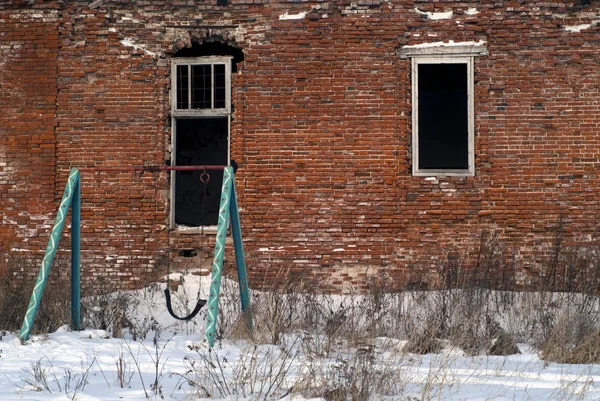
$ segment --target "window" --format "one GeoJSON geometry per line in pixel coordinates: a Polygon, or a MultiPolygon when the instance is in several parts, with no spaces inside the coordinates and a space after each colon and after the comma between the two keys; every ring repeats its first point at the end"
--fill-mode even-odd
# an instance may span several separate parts
{"type": "Polygon", "coordinates": [[[407,47],[401,49],[400,56],[411,57],[412,75],[412,170],[414,176],[473,176],[475,171],[474,162],[474,74],[473,69],[474,55],[487,54],[485,47],[471,46],[407,47]]]}
{"type": "Polygon", "coordinates": [[[452,173],[462,175],[473,175],[473,151],[472,106],[473,90],[470,60],[448,58],[444,60],[414,58],[413,63],[413,169],[414,175],[428,174],[452,173]]]}
{"type": "MultiPolygon", "coordinates": [[[[171,74],[172,146],[171,161],[173,166],[200,165],[229,165],[229,155],[231,104],[231,56],[211,56],[213,57],[173,58],[171,74]]],[[[200,180],[201,171],[173,171],[171,177],[171,197],[174,201],[171,208],[171,226],[182,226],[193,227],[217,225],[223,171],[210,171],[210,181],[204,186],[200,180]]]]}
{"type": "Polygon", "coordinates": [[[211,116],[217,115],[226,116],[230,114],[231,94],[230,88],[231,66],[232,57],[227,56],[213,57],[183,58],[172,60],[172,88],[174,88],[172,109],[174,117],[188,117],[211,116]]]}

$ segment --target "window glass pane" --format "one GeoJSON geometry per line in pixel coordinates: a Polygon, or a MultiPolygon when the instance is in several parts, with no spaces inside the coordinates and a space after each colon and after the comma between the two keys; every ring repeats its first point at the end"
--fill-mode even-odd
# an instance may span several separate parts
{"type": "Polygon", "coordinates": [[[418,64],[418,135],[419,169],[468,169],[468,109],[467,64],[418,64]]]}
{"type": "Polygon", "coordinates": [[[214,108],[225,108],[225,65],[221,64],[215,64],[214,67],[214,73],[215,75],[214,80],[215,84],[214,101],[214,108]]]}
{"type": "Polygon", "coordinates": [[[188,65],[178,65],[176,68],[177,73],[176,76],[176,83],[177,109],[185,109],[189,108],[188,101],[188,65]]]}
{"type": "MultiPolygon", "coordinates": [[[[177,165],[226,165],[228,160],[228,118],[224,117],[217,118],[176,119],[176,141],[175,148],[177,165]]],[[[175,183],[175,223],[191,226],[216,225],[218,221],[218,215],[221,193],[223,171],[208,171],[210,179],[205,189],[200,180],[201,171],[177,171],[175,183]]]]}
{"type": "Polygon", "coordinates": [[[203,109],[212,107],[211,94],[211,65],[192,65],[191,69],[192,69],[191,83],[192,89],[192,102],[191,109],[203,109]]]}

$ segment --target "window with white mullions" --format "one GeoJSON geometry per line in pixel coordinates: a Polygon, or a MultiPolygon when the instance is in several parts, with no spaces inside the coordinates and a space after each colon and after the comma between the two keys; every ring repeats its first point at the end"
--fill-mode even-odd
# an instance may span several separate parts
{"type": "Polygon", "coordinates": [[[172,87],[177,89],[173,97],[173,116],[205,116],[224,115],[230,113],[230,90],[231,62],[232,56],[216,56],[214,57],[184,58],[172,60],[173,69],[174,73],[172,77],[172,87]]]}
{"type": "MultiPolygon", "coordinates": [[[[172,150],[171,161],[174,166],[199,165],[228,165],[230,161],[229,153],[231,108],[231,66],[232,56],[206,56],[204,57],[176,57],[172,59],[171,93],[172,103],[172,150]]],[[[176,171],[171,174],[171,227],[182,226],[191,227],[212,226],[217,224],[223,171],[210,171],[210,180],[205,185],[201,185],[199,178],[201,171],[176,171]]]]}

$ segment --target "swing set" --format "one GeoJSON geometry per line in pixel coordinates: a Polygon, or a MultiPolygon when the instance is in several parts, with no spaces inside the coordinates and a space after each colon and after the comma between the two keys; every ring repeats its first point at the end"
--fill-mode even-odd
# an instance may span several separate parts
{"type": "MultiPolygon", "coordinates": [[[[206,185],[210,177],[208,170],[224,170],[218,216],[218,222],[211,273],[211,282],[208,302],[199,298],[194,309],[188,316],[179,316],[173,311],[168,280],[165,292],[166,308],[171,316],[176,319],[187,321],[197,315],[204,305],[208,303],[205,334],[209,347],[213,347],[215,338],[226,235],[228,226],[230,226],[233,239],[242,311],[248,314],[248,329],[253,330],[249,292],[238,207],[234,178],[234,172],[232,166],[132,166],[128,167],[107,167],[95,169],[105,171],[138,171],[142,172],[175,171],[202,171],[200,178],[203,188],[202,210],[206,196],[206,185]]],[[[45,253],[19,335],[21,341],[26,341],[29,337],[57,248],[69,207],[71,208],[71,322],[73,329],[81,330],[80,307],[80,206],[81,200],[80,171],[74,167],[70,173],[45,253]]],[[[170,279],[168,270],[167,280],[170,279]]]]}

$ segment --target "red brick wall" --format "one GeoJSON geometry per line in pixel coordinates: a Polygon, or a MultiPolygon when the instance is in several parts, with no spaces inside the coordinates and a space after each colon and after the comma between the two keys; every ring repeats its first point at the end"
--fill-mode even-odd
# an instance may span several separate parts
{"type": "Polygon", "coordinates": [[[64,178],[71,166],[82,168],[82,251],[83,267],[89,276],[128,285],[156,276],[156,271],[166,257],[167,241],[165,178],[154,174],[143,175],[120,172],[98,172],[84,168],[91,167],[152,164],[163,164],[166,146],[168,94],[165,88],[166,79],[157,72],[167,64],[119,42],[124,38],[114,30],[121,25],[112,23],[109,15],[81,5],[74,5],[65,12],[60,28],[62,46],[58,61],[59,87],[56,136],[59,177],[64,178]]]}
{"type": "MultiPolygon", "coordinates": [[[[52,58],[35,64],[35,71],[15,69],[24,56],[11,55],[2,67],[2,130],[7,130],[0,148],[0,186],[7,229],[20,248],[35,249],[20,223],[11,223],[20,212],[6,208],[12,202],[26,212],[24,224],[33,224],[32,215],[53,213],[50,201],[60,193],[70,166],[92,169],[83,171],[83,262],[88,276],[134,284],[165,271],[168,260],[172,269],[195,267],[210,260],[214,238],[169,229],[168,176],[163,173],[136,174],[92,171],[103,166],[162,163],[170,158],[169,72],[171,54],[191,42],[221,38],[243,50],[245,58],[233,78],[232,158],[240,163],[237,179],[244,238],[252,284],[276,277],[280,268],[314,277],[324,290],[337,290],[348,282],[360,287],[383,271],[392,285],[423,281],[434,285],[450,255],[466,266],[474,265],[482,233],[492,233],[512,257],[518,279],[534,276],[551,254],[559,224],[567,243],[596,245],[600,111],[599,25],[593,25],[600,8],[595,2],[585,8],[578,3],[384,2],[376,1],[338,2],[235,1],[224,7],[210,1],[111,1],[91,11],[84,1],[63,3],[60,18],[45,22],[57,35],[32,36],[22,22],[33,16],[21,16],[0,27],[2,47],[11,35],[24,34],[27,59],[52,58]],[[475,59],[475,177],[411,177],[411,109],[410,61],[397,56],[403,45],[447,41],[485,41],[489,54],[475,59]],[[18,91],[3,91],[16,85],[39,85],[36,75],[52,76],[53,96],[34,93],[35,113],[17,106],[18,91]],[[452,18],[435,20],[422,13],[453,11],[452,18]],[[279,19],[280,15],[305,13],[303,19],[279,19]],[[570,32],[564,27],[593,24],[579,32],[570,32]],[[35,124],[26,129],[13,126],[16,120],[35,124]],[[184,258],[180,251],[193,250],[200,256],[184,258]],[[11,169],[32,172],[15,179],[11,169]],[[44,202],[32,201],[32,193],[39,193],[44,202]],[[54,48],[46,55],[37,49],[54,48]],[[36,112],[49,106],[49,114],[36,112]]],[[[21,11],[5,11],[0,16],[5,19],[21,11]]]]}
{"type": "Polygon", "coordinates": [[[58,22],[58,12],[51,10],[4,10],[0,2],[0,208],[2,212],[0,228],[0,272],[9,265],[14,270],[24,270],[38,263],[47,239],[51,215],[48,206],[53,204],[55,197],[56,140],[54,136],[57,88],[58,22]]]}

